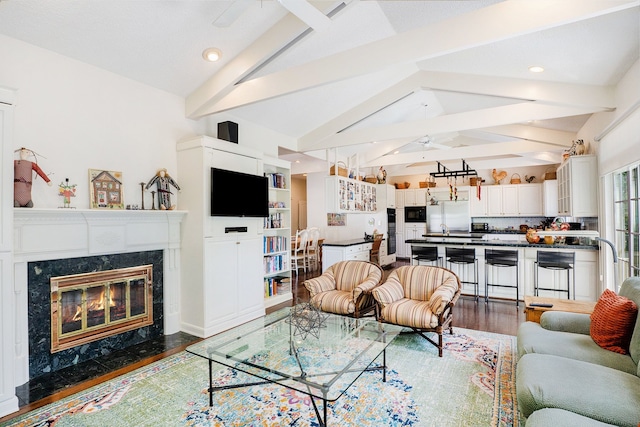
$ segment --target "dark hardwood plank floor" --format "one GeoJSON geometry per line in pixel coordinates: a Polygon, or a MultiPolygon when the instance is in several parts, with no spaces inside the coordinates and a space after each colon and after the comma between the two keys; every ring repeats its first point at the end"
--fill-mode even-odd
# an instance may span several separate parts
{"type": "MultiPolygon", "coordinates": [[[[44,378],[18,387],[18,394],[20,398],[20,410],[0,419],[0,423],[32,410],[103,382],[180,351],[200,338],[180,333],[156,342],[138,346],[135,351],[127,350],[126,362],[110,372],[87,380],[86,376],[87,366],[78,366],[78,384],[66,383],[64,389],[60,389],[59,379],[48,380],[44,378]]],[[[518,327],[525,319],[523,302],[517,307],[514,301],[490,301],[486,304],[481,298],[478,302],[472,296],[462,296],[454,310],[454,327],[511,335],[515,335],[518,327]]],[[[320,270],[305,273],[301,269],[298,274],[292,273],[292,288],[294,297],[292,302],[269,308],[266,312],[271,312],[295,302],[305,302],[309,300],[309,293],[303,285],[304,280],[321,274],[320,270]]],[[[385,268],[385,275],[389,274],[393,268],[408,264],[408,260],[400,260],[393,265],[385,268]]],[[[73,377],[73,373],[69,372],[66,378],[73,377]]],[[[105,362],[91,362],[102,364],[105,362]]]]}

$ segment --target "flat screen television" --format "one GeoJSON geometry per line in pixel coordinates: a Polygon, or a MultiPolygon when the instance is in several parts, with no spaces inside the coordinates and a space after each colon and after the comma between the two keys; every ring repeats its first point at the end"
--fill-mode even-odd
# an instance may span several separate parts
{"type": "Polygon", "coordinates": [[[268,179],[267,177],[232,171],[216,168],[211,168],[211,216],[250,217],[266,217],[269,215],[268,204],[268,179]]]}

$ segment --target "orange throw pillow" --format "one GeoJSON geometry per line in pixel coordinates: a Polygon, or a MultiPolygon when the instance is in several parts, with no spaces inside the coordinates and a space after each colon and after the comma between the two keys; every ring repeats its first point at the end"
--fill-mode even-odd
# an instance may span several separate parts
{"type": "Polygon", "coordinates": [[[627,354],[635,323],[638,311],[638,307],[633,301],[621,296],[610,290],[606,289],[602,294],[595,306],[591,316],[590,334],[593,340],[602,348],[618,353],[627,354]]]}

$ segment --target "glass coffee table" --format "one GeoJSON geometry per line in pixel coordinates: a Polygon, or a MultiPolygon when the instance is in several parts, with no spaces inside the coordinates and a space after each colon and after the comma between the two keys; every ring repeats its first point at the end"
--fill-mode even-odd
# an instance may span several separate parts
{"type": "Polygon", "coordinates": [[[316,415],[321,426],[327,426],[327,404],[336,400],[366,371],[382,369],[382,380],[386,382],[386,348],[403,329],[399,326],[379,323],[373,318],[357,319],[320,312],[306,303],[283,309],[233,328],[188,347],[185,351],[209,360],[209,404],[213,407],[213,393],[219,390],[273,383],[295,390],[310,396],[316,415]],[[214,385],[213,370],[214,362],[255,377],[257,381],[249,381],[236,384],[214,385]],[[322,414],[316,401],[322,401],[322,414]],[[375,362],[381,356],[382,361],[375,362]]]}

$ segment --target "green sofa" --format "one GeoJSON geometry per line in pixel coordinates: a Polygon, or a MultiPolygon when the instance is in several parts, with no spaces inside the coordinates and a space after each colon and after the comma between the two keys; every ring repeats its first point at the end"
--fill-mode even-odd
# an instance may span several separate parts
{"type": "MultiPolygon", "coordinates": [[[[519,327],[517,336],[518,358],[516,377],[516,388],[519,410],[523,418],[527,418],[526,427],[549,426],[604,426],[608,425],[637,427],[640,423],[640,369],[638,365],[640,358],[640,315],[636,320],[628,355],[622,355],[599,347],[590,337],[590,315],[549,311],[542,315],[540,323],[526,322],[519,327]]],[[[618,294],[634,301],[640,308],[640,277],[632,277],[625,280],[618,294]]]]}

